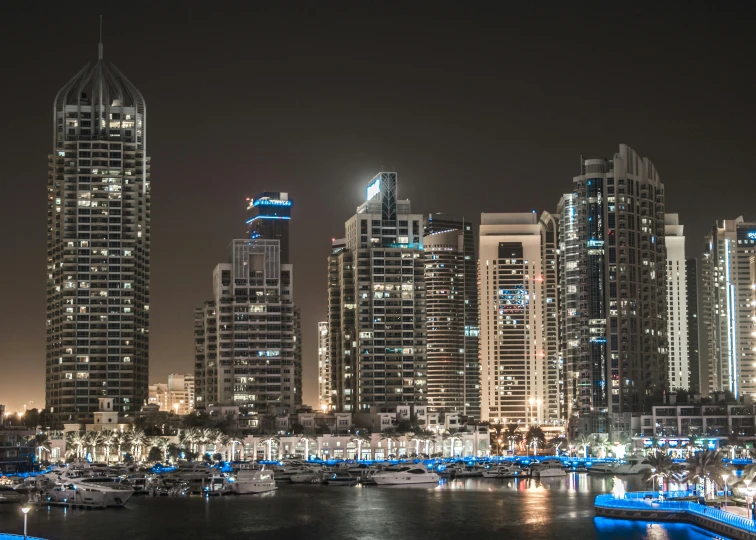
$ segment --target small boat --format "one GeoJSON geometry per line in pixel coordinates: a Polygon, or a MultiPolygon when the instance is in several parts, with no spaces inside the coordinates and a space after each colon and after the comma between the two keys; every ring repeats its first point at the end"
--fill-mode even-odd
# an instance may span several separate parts
{"type": "Polygon", "coordinates": [[[346,473],[334,473],[324,479],[324,484],[329,485],[353,486],[359,483],[359,479],[346,473]]]}
{"type": "Polygon", "coordinates": [[[0,486],[0,503],[20,503],[23,499],[23,495],[15,490],[11,487],[7,486],[0,486]]]}
{"type": "Polygon", "coordinates": [[[277,489],[273,474],[271,471],[249,469],[243,469],[238,471],[234,480],[231,484],[231,488],[234,493],[241,494],[263,493],[277,489]]]}
{"type": "Polygon", "coordinates": [[[507,465],[494,465],[482,472],[482,476],[485,478],[501,479],[508,478],[512,478],[522,476],[527,476],[526,472],[517,467],[511,467],[507,465]]]}
{"type": "Polygon", "coordinates": [[[385,471],[376,473],[372,476],[372,480],[378,485],[403,485],[426,484],[438,484],[439,478],[437,474],[418,464],[418,465],[400,467],[399,471],[385,471]]]}

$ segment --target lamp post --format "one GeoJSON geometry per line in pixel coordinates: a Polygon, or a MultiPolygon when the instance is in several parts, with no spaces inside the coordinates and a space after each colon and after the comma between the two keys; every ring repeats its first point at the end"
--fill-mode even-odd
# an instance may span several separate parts
{"type": "Polygon", "coordinates": [[[26,506],[25,506],[21,508],[21,509],[24,515],[24,539],[28,538],[27,537],[27,515],[31,508],[26,506]]]}
{"type": "Polygon", "coordinates": [[[723,474],[722,477],[724,481],[724,487],[725,503],[725,507],[727,507],[727,482],[729,475],[727,474],[723,474]]]}

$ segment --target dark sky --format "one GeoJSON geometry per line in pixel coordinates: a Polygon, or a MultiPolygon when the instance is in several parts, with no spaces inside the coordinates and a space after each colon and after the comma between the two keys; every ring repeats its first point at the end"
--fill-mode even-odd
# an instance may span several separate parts
{"type": "Polygon", "coordinates": [[[148,105],[148,151],[152,158],[152,274],[151,381],[164,380],[169,372],[190,372],[193,366],[192,309],[211,295],[211,269],[225,258],[227,244],[244,232],[244,198],[265,190],[288,191],[295,201],[291,246],[296,278],[295,297],[304,312],[305,402],[316,405],[316,323],[325,316],[326,259],[331,237],[343,235],[343,224],[361,201],[368,178],[382,169],[399,171],[399,195],[411,199],[416,212],[449,211],[479,218],[478,213],[552,210],[578,170],[580,155],[609,158],[623,141],[654,162],[666,187],[668,211],[681,213],[690,252],[699,254],[703,236],[716,218],[756,217],[754,166],[755,76],[754,3],[558,3],[559,8],[529,7],[529,3],[355,2],[278,2],[142,4],[138,2],[3,3],[0,12],[0,100],[2,104],[0,230],[4,246],[0,260],[0,402],[15,410],[31,399],[39,406],[44,400],[46,159],[52,148],[52,104],[56,91],[96,54],[98,14],[104,14],[104,58],[112,60],[143,93],[148,105]]]}

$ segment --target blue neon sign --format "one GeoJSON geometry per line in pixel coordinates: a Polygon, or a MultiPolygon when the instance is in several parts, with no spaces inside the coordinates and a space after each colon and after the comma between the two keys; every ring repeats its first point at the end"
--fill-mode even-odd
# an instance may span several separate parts
{"type": "Polygon", "coordinates": [[[289,200],[271,199],[265,198],[263,199],[258,199],[253,201],[253,206],[291,206],[293,201],[289,200]]]}
{"type": "Polygon", "coordinates": [[[752,232],[748,232],[748,238],[751,239],[756,240],[756,231],[750,231],[752,232]]]}

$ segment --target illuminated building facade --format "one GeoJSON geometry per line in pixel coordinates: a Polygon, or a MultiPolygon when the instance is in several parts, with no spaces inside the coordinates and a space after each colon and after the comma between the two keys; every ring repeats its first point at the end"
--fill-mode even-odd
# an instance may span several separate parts
{"type": "Polygon", "coordinates": [[[426,221],[424,238],[427,326],[428,404],[430,411],[458,412],[472,418],[480,419],[479,313],[478,309],[477,266],[472,223],[463,218],[447,214],[431,214],[426,221]]]}
{"type": "Polygon", "coordinates": [[[46,405],[56,423],[91,420],[101,397],[112,397],[114,410],[123,413],[138,411],[147,402],[149,339],[150,234],[150,162],[147,153],[147,117],[145,100],[137,88],[113,65],[103,59],[103,49],[100,43],[98,60],[83,67],[55,96],[53,118],[53,152],[48,159],[47,222],[46,405]]]}
{"type": "Polygon", "coordinates": [[[683,226],[679,224],[679,214],[665,214],[665,241],[667,253],[666,273],[667,277],[667,295],[668,377],[670,390],[680,388],[686,390],[690,388],[690,371],[689,358],[687,274],[686,269],[685,246],[685,238],[683,232],[683,226]]]}
{"type": "Polygon", "coordinates": [[[195,351],[196,407],[237,405],[252,427],[259,426],[259,415],[290,413],[301,405],[302,371],[301,320],[299,309],[294,303],[294,269],[283,247],[288,245],[288,222],[291,216],[291,201],[285,193],[266,192],[249,204],[257,213],[247,221],[250,238],[233,240],[228,249],[228,262],[217,265],[213,273],[214,300],[195,310],[195,351]]]}
{"type": "Polygon", "coordinates": [[[687,258],[686,263],[687,311],[688,347],[689,379],[689,387],[691,392],[696,393],[701,393],[700,364],[699,323],[698,275],[698,262],[696,258],[687,258]]]}
{"type": "Polygon", "coordinates": [[[178,415],[185,415],[189,414],[194,410],[195,392],[195,383],[193,375],[173,374],[169,374],[167,383],[160,383],[149,385],[148,390],[149,396],[148,403],[158,405],[160,411],[173,412],[178,415]]]}
{"type": "Polygon", "coordinates": [[[527,426],[555,421],[560,419],[558,347],[558,312],[557,221],[550,213],[544,212],[540,218],[534,213],[482,214],[481,219],[479,248],[480,296],[480,352],[482,375],[482,420],[497,423],[520,423],[527,426]]]}
{"type": "Polygon", "coordinates": [[[366,202],[359,206],[355,215],[346,222],[346,237],[343,245],[335,244],[329,259],[329,356],[332,368],[332,404],[336,410],[348,412],[368,411],[373,406],[381,412],[394,411],[400,404],[423,404],[427,403],[425,305],[425,292],[422,215],[411,213],[410,201],[397,199],[397,174],[392,172],[381,172],[368,184],[366,202]]]}
{"type": "Polygon", "coordinates": [[[706,333],[707,346],[704,350],[707,358],[701,364],[701,390],[704,395],[717,391],[731,391],[736,397],[756,393],[756,338],[754,334],[756,327],[753,318],[753,285],[750,268],[751,260],[756,254],[756,222],[744,222],[742,216],[734,220],[726,220],[716,223],[705,240],[704,251],[701,267],[702,273],[702,327],[706,333]]]}
{"type": "Polygon", "coordinates": [[[281,264],[289,264],[289,226],[293,201],[288,196],[287,192],[263,192],[249,202],[248,211],[251,215],[247,222],[248,234],[251,239],[260,238],[279,240],[281,248],[281,264]]]}
{"type": "Polygon", "coordinates": [[[607,433],[612,425],[627,425],[626,415],[648,409],[653,396],[660,397],[668,387],[667,351],[666,258],[664,219],[664,187],[653,164],[625,145],[621,145],[612,159],[583,159],[581,174],[573,179],[573,192],[564,196],[559,203],[560,239],[561,356],[564,367],[564,389],[566,416],[575,422],[579,431],[586,433],[607,433]]]}
{"type": "Polygon", "coordinates": [[[319,407],[324,411],[330,410],[331,406],[331,368],[328,353],[328,321],[318,322],[318,385],[319,407]]]}

